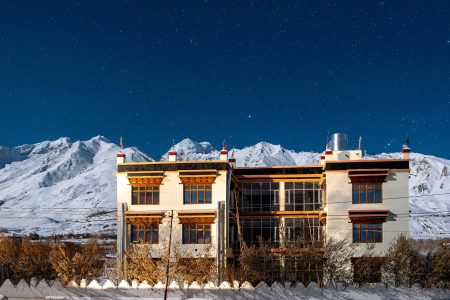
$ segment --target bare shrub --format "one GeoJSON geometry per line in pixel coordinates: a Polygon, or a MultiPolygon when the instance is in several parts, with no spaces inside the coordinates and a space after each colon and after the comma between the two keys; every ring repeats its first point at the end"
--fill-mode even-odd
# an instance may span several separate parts
{"type": "Polygon", "coordinates": [[[126,261],[126,271],[129,279],[135,280],[142,281],[146,280],[153,283],[156,283],[160,277],[160,271],[157,264],[151,255],[150,250],[151,245],[143,244],[130,244],[127,249],[125,253],[126,261]]]}
{"type": "Polygon", "coordinates": [[[100,275],[103,267],[104,250],[96,238],[92,238],[84,245],[68,244],[64,244],[57,243],[52,249],[50,253],[50,261],[53,269],[59,279],[66,284],[72,280],[80,281],[82,278],[89,279],[95,278],[100,275]]]}
{"type": "Polygon", "coordinates": [[[95,237],[89,239],[87,243],[83,246],[81,252],[76,252],[73,258],[73,263],[75,267],[77,274],[77,279],[81,279],[81,277],[87,279],[91,279],[100,275],[103,267],[105,252],[104,248],[98,243],[98,239],[95,237]]]}
{"type": "MultiPolygon", "coordinates": [[[[213,249],[212,244],[207,244],[203,251],[195,257],[192,257],[192,253],[188,253],[182,250],[181,245],[177,242],[172,244],[170,264],[170,273],[171,277],[180,282],[185,281],[191,282],[196,281],[200,283],[204,283],[215,280],[217,276],[216,272],[217,268],[216,258],[212,255],[213,249]]],[[[165,271],[168,253],[166,251],[161,260],[161,269],[165,271]]]]}
{"type": "Polygon", "coordinates": [[[50,242],[46,241],[31,241],[31,239],[27,237],[22,240],[22,244],[17,258],[12,264],[12,269],[17,280],[23,278],[29,281],[33,276],[39,279],[48,278],[52,278],[53,274],[51,264],[49,258],[49,254],[51,250],[50,242]]]}
{"type": "Polygon", "coordinates": [[[16,261],[19,254],[19,250],[20,248],[19,244],[9,237],[4,235],[0,235],[0,284],[4,279],[9,278],[12,268],[12,264],[16,261]]]}
{"type": "Polygon", "coordinates": [[[254,284],[256,284],[262,281],[269,283],[273,281],[274,273],[277,272],[279,276],[279,259],[276,259],[273,255],[269,243],[260,239],[259,245],[253,245],[249,246],[245,244],[241,245],[240,267],[242,275],[242,281],[248,281],[254,284]]]}
{"type": "Polygon", "coordinates": [[[351,258],[353,257],[355,250],[355,244],[352,243],[350,239],[346,238],[338,240],[332,238],[328,238],[324,245],[324,259],[323,268],[325,280],[326,282],[330,282],[336,287],[336,282],[341,281],[347,283],[347,284],[351,282],[353,278],[353,274],[351,266],[351,258]]]}

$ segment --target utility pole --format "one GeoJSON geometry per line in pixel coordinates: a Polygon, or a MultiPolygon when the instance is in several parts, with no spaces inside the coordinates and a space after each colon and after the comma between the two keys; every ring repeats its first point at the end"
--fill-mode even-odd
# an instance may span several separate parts
{"type": "Polygon", "coordinates": [[[166,268],[166,280],[165,285],[164,300],[167,300],[168,289],[169,273],[170,262],[171,248],[171,239],[172,233],[173,215],[173,210],[171,210],[170,219],[170,228],[169,237],[168,250],[168,254],[166,268]]]}

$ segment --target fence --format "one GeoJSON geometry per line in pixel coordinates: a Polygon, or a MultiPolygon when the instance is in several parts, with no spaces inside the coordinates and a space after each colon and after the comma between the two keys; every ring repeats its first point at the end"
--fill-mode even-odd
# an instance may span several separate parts
{"type": "MultiPolygon", "coordinates": [[[[231,283],[224,281],[218,287],[213,283],[202,285],[195,283],[179,285],[173,281],[169,286],[168,299],[175,299],[288,299],[394,299],[404,298],[409,299],[450,299],[450,294],[448,290],[431,289],[425,290],[415,286],[411,288],[402,287],[398,288],[388,288],[384,285],[365,285],[361,287],[350,285],[346,287],[340,285],[336,288],[331,286],[322,289],[312,282],[307,288],[300,283],[296,285],[275,283],[270,287],[263,282],[254,287],[248,282],[240,284],[237,280],[231,283]]],[[[6,280],[0,288],[0,299],[127,299],[135,299],[139,298],[154,299],[163,299],[164,291],[164,284],[160,282],[153,286],[145,282],[134,281],[130,284],[123,280],[116,285],[112,281],[108,280],[101,284],[95,280],[89,282],[82,280],[79,285],[72,281],[66,287],[57,281],[49,281],[32,279],[29,284],[23,279],[15,286],[10,280],[6,280]]]]}

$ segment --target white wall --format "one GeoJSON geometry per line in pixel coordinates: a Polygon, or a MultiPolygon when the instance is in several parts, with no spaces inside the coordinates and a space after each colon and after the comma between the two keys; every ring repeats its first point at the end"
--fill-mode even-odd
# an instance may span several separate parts
{"type": "MultiPolygon", "coordinates": [[[[195,255],[203,255],[210,245],[194,244],[182,245],[182,224],[179,224],[179,220],[177,216],[177,211],[216,211],[216,216],[215,223],[211,225],[211,244],[212,252],[208,253],[213,257],[216,257],[218,225],[218,212],[217,210],[219,201],[227,201],[227,171],[218,171],[218,175],[215,181],[212,185],[212,204],[183,204],[183,185],[180,180],[178,171],[166,171],[165,176],[160,186],[160,198],[159,205],[131,205],[131,186],[128,181],[126,173],[117,173],[117,207],[119,208],[122,203],[126,203],[129,211],[148,211],[167,212],[166,216],[163,220],[159,227],[159,245],[153,245],[153,255],[159,256],[165,251],[169,235],[170,221],[169,212],[174,209],[174,214],[172,236],[172,243],[175,245],[180,245],[181,251],[195,255]]],[[[120,236],[119,232],[122,226],[118,226],[118,237],[120,236]]]]}
{"type": "MultiPolygon", "coordinates": [[[[383,243],[373,243],[375,252],[381,255],[386,251],[394,239],[401,233],[408,234],[409,230],[409,209],[408,186],[408,171],[391,171],[388,176],[385,183],[382,184],[383,199],[383,203],[365,204],[352,204],[352,186],[347,171],[329,171],[326,173],[327,187],[327,204],[325,208],[327,212],[327,221],[326,228],[328,237],[338,238],[347,238],[352,240],[352,225],[348,216],[348,210],[388,210],[395,216],[393,221],[389,219],[383,223],[383,243]]],[[[357,244],[356,256],[362,255],[366,248],[366,244],[357,244]]]]}

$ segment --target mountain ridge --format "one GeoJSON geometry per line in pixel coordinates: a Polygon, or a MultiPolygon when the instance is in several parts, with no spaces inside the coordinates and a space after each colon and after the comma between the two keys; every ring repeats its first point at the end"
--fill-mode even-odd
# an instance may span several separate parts
{"type": "MultiPolygon", "coordinates": [[[[98,233],[115,233],[115,223],[116,189],[115,184],[116,154],[121,150],[119,146],[100,135],[85,141],[73,141],[69,138],[63,137],[55,140],[23,145],[11,148],[0,146],[0,229],[11,234],[22,234],[37,233],[41,235],[61,234],[98,233]]],[[[442,158],[413,152],[410,164],[410,205],[413,216],[410,227],[413,236],[418,238],[450,237],[450,223],[449,219],[450,203],[448,195],[450,191],[450,161],[442,158]]],[[[229,155],[237,159],[237,166],[244,167],[284,165],[313,165],[319,162],[320,153],[304,151],[297,152],[268,142],[260,142],[240,149],[229,149],[229,155]]],[[[196,142],[190,139],[185,139],[174,145],[179,160],[205,160],[218,159],[220,151],[215,149],[210,142],[196,142]]],[[[151,157],[142,152],[136,146],[124,149],[128,161],[154,161],[151,157]]],[[[370,159],[379,159],[400,158],[400,153],[382,153],[366,157],[370,159]]],[[[167,153],[161,156],[162,161],[167,160],[167,153]]]]}

